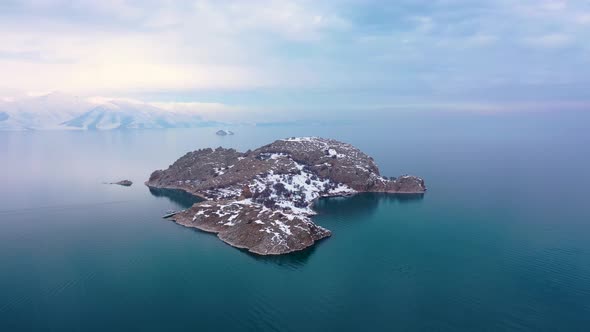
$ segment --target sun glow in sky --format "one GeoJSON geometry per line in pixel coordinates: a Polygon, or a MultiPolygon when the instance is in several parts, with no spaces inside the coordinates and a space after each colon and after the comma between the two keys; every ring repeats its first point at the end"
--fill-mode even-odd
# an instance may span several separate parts
{"type": "Polygon", "coordinates": [[[113,96],[161,102],[200,102],[259,108],[353,108],[412,107],[418,105],[444,105],[451,108],[488,109],[583,108],[590,103],[590,1],[501,0],[295,1],[137,1],[127,0],[77,1],[55,0],[5,0],[0,3],[0,97],[56,90],[90,96],[113,96]]]}

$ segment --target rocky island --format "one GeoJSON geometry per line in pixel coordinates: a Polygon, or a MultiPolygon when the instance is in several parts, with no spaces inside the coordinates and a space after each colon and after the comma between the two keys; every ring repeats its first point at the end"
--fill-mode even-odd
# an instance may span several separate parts
{"type": "Polygon", "coordinates": [[[302,137],[279,140],[252,151],[240,152],[233,149],[201,149],[184,155],[165,170],[158,170],[152,173],[146,185],[153,188],[180,189],[204,199],[188,209],[175,214],[169,218],[181,225],[215,233],[224,242],[260,255],[279,255],[305,249],[319,240],[331,235],[330,231],[314,223],[310,218],[314,213],[311,206],[315,200],[322,197],[348,195],[365,192],[377,192],[401,194],[425,193],[426,187],[422,178],[407,175],[390,179],[383,177],[373,159],[352,145],[334,140],[315,137],[302,137]]]}
{"type": "Polygon", "coordinates": [[[216,135],[223,136],[230,135],[234,135],[234,132],[233,132],[229,130],[218,130],[216,133],[216,135]]]}
{"type": "Polygon", "coordinates": [[[120,180],[122,181],[114,182],[109,183],[111,184],[118,185],[128,187],[132,185],[133,183],[132,181],[128,180],[120,180]]]}

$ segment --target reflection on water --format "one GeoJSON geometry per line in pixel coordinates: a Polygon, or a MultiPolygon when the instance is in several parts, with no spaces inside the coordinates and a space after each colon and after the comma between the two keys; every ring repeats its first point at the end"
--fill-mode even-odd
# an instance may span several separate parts
{"type": "MultiPolygon", "coordinates": [[[[380,202],[398,202],[404,204],[412,202],[419,202],[424,199],[424,194],[397,194],[375,193],[363,193],[355,195],[343,197],[333,197],[323,198],[316,201],[313,208],[320,214],[329,214],[333,216],[344,215],[351,218],[356,218],[366,220],[366,217],[373,214],[379,206],[380,202]]],[[[257,261],[268,263],[273,263],[280,267],[284,267],[292,270],[300,268],[307,263],[318,247],[325,241],[330,241],[330,237],[317,242],[312,246],[304,250],[288,254],[276,256],[262,256],[251,253],[245,250],[242,251],[257,261]]],[[[336,230],[336,232],[345,230],[336,230]]]]}
{"type": "Polygon", "coordinates": [[[382,198],[392,201],[397,201],[401,203],[418,202],[424,199],[424,193],[418,193],[414,194],[376,194],[382,196],[382,198]]]}
{"type": "Polygon", "coordinates": [[[176,204],[182,208],[189,208],[194,204],[203,200],[186,192],[181,190],[171,189],[164,189],[154,188],[150,187],[149,190],[152,195],[156,197],[163,197],[167,198],[172,202],[176,204]]]}
{"type": "Polygon", "coordinates": [[[326,239],[324,239],[317,242],[312,246],[300,251],[282,255],[271,255],[263,256],[252,253],[246,250],[240,250],[248,256],[259,262],[274,264],[278,267],[284,268],[290,270],[295,270],[305,265],[309,260],[312,255],[316,250],[317,244],[326,239]]]}
{"type": "MultiPolygon", "coordinates": [[[[314,208],[319,214],[342,215],[353,218],[358,217],[366,217],[374,212],[378,207],[380,202],[389,201],[399,202],[404,204],[410,202],[418,202],[422,200],[424,196],[423,194],[395,194],[373,193],[364,193],[355,195],[343,197],[330,197],[317,200],[314,204],[314,208]]],[[[256,261],[274,264],[279,267],[283,267],[289,269],[296,269],[304,265],[310,258],[315,251],[321,240],[314,245],[304,250],[282,255],[275,255],[263,256],[255,254],[243,249],[237,249],[256,261]]],[[[152,195],[156,197],[165,197],[182,208],[187,208],[203,200],[182,190],[151,188],[150,186],[149,190],[152,195]]],[[[215,234],[195,229],[195,231],[216,236],[215,234]]]]}
{"type": "MultiPolygon", "coordinates": [[[[343,222],[350,219],[367,220],[368,215],[373,215],[382,202],[398,202],[404,204],[412,202],[419,202],[424,199],[424,194],[396,194],[374,193],[364,193],[351,196],[321,198],[315,202],[313,208],[320,215],[328,215],[343,222]],[[339,216],[346,216],[346,219],[340,219],[339,216]]],[[[268,263],[272,263],[279,267],[283,267],[290,270],[296,270],[307,264],[313,254],[321,250],[322,244],[330,241],[332,237],[328,237],[317,242],[312,246],[304,250],[284,255],[276,256],[261,256],[253,254],[243,250],[249,256],[260,262],[268,263]]],[[[346,228],[339,229],[330,226],[329,228],[335,236],[342,235],[346,228]]],[[[315,220],[314,221],[320,224],[322,223],[315,220]]]]}
{"type": "Polygon", "coordinates": [[[398,194],[376,193],[363,193],[346,197],[330,197],[317,200],[314,205],[314,209],[320,214],[327,213],[334,215],[359,216],[366,216],[371,214],[376,210],[380,203],[385,201],[392,202],[398,202],[403,204],[413,202],[419,202],[424,198],[424,194],[398,194]]]}

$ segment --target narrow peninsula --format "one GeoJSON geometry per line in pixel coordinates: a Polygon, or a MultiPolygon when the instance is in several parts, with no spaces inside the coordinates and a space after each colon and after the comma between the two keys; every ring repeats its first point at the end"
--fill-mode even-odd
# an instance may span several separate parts
{"type": "Polygon", "coordinates": [[[315,137],[301,137],[278,140],[253,151],[239,152],[233,149],[218,148],[214,149],[209,148],[187,153],[166,169],[153,172],[145,185],[154,188],[179,189],[204,199],[187,209],[169,217],[180,225],[214,233],[224,242],[260,255],[277,255],[302,250],[331,235],[330,231],[314,223],[310,217],[316,213],[312,210],[313,201],[322,197],[351,195],[366,192],[377,192],[399,194],[420,194],[426,191],[423,179],[407,175],[396,178],[382,177],[373,159],[352,145],[334,140],[315,137]]]}

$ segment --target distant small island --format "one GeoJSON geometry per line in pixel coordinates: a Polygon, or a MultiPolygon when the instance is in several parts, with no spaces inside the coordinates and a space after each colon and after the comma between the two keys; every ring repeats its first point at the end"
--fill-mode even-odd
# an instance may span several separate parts
{"type": "Polygon", "coordinates": [[[322,197],[350,195],[365,192],[378,192],[400,194],[422,194],[427,190],[422,178],[408,175],[392,178],[382,177],[373,159],[352,145],[334,140],[315,137],[301,137],[278,140],[255,150],[242,153],[232,149],[218,148],[214,150],[209,148],[187,153],[167,169],[154,171],[145,185],[154,188],[180,189],[206,200],[195,204],[190,208],[169,217],[178,224],[217,234],[220,239],[234,247],[246,249],[259,255],[279,255],[301,250],[313,245],[317,241],[331,235],[330,231],[314,223],[310,217],[315,214],[311,207],[315,200],[322,197]]]}
{"type": "Polygon", "coordinates": [[[216,133],[217,135],[222,136],[230,135],[234,135],[234,132],[233,132],[229,130],[218,130],[216,133]]]}
{"type": "Polygon", "coordinates": [[[123,186],[129,187],[130,186],[134,183],[133,182],[129,180],[121,180],[121,181],[109,183],[112,184],[123,186]]]}

